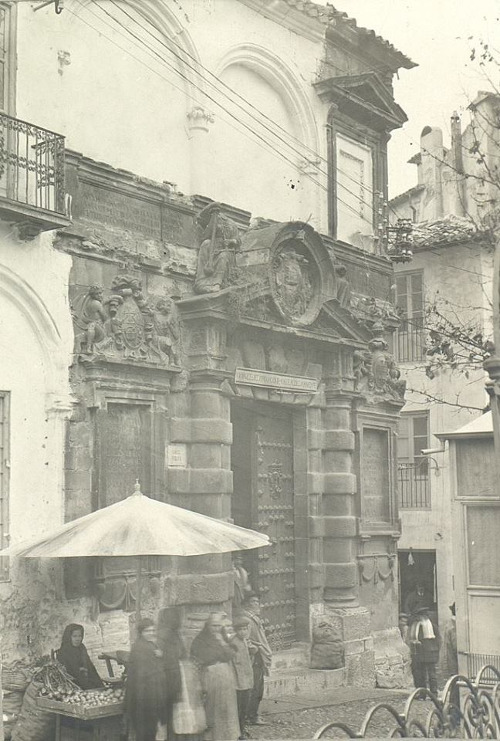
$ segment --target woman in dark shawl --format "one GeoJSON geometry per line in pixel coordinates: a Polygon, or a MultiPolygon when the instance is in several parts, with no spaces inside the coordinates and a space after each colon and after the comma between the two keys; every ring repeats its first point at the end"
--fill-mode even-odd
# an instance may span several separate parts
{"type": "Polygon", "coordinates": [[[83,643],[84,629],[82,625],[76,624],[69,624],[64,631],[60,648],[57,652],[57,660],[63,665],[74,680],[84,690],[103,687],[103,683],[98,673],[88,655],[87,649],[83,643]]]}
{"type": "Polygon", "coordinates": [[[166,678],[162,655],[156,644],[156,631],[153,621],[147,618],[140,621],[137,627],[138,638],[131,650],[127,673],[125,700],[125,706],[128,719],[135,732],[136,741],[155,741],[158,723],[166,723],[166,678]]]}
{"type": "Polygon", "coordinates": [[[186,657],[186,652],[180,632],[181,624],[181,613],[179,607],[163,608],[158,614],[158,647],[161,651],[166,680],[165,704],[167,720],[167,733],[169,741],[172,741],[175,737],[172,720],[173,705],[180,700],[182,687],[180,660],[186,657]]]}
{"type": "Polygon", "coordinates": [[[207,729],[204,737],[206,741],[235,741],[240,735],[234,673],[231,662],[235,652],[227,640],[224,629],[224,615],[219,613],[212,613],[201,632],[194,639],[191,648],[191,657],[200,668],[202,685],[205,695],[205,706],[207,725],[207,729]]]}

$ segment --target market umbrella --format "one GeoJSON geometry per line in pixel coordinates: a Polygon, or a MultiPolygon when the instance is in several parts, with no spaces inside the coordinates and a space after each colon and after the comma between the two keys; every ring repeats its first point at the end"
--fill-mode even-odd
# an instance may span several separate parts
{"type": "Polygon", "coordinates": [[[262,547],[270,544],[268,536],[221,520],[153,499],[141,493],[138,481],[134,493],[125,499],[60,526],[50,533],[31,542],[14,545],[0,551],[0,556],[15,556],[25,558],[57,558],[131,556],[138,556],[137,578],[136,617],[140,618],[141,576],[141,556],[192,556],[228,552],[262,547]]]}

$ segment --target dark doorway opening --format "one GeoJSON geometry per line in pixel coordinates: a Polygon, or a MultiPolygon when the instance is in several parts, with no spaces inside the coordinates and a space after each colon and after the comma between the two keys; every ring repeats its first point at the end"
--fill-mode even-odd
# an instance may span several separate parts
{"type": "Polygon", "coordinates": [[[399,582],[400,612],[406,612],[405,606],[408,604],[408,598],[415,590],[418,584],[424,588],[424,604],[437,614],[437,605],[438,601],[436,575],[436,554],[435,550],[422,550],[410,549],[398,551],[399,573],[399,582]]]}

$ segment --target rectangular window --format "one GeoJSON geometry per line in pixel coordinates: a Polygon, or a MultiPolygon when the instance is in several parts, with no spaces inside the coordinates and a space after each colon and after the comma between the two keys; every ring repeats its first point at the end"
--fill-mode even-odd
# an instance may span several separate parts
{"type": "MultiPolygon", "coordinates": [[[[0,392],[0,548],[4,548],[8,546],[9,542],[9,459],[10,455],[9,451],[10,433],[10,410],[9,408],[10,396],[8,392],[0,392]]],[[[9,558],[0,558],[0,581],[8,579],[9,558]]]]}
{"type": "Polygon", "coordinates": [[[373,157],[372,148],[338,133],[336,139],[336,233],[337,239],[344,241],[369,251],[374,251],[373,234],[373,157]]]}
{"type": "Polygon", "coordinates": [[[424,306],[423,272],[413,272],[411,273],[403,273],[396,275],[396,304],[401,313],[401,323],[396,334],[396,353],[398,362],[422,361],[425,357],[424,306]]]}
{"type": "Polygon", "coordinates": [[[428,458],[422,455],[421,451],[429,447],[429,420],[427,412],[412,414],[402,414],[398,424],[398,440],[397,445],[399,504],[400,508],[430,508],[430,490],[428,474],[428,458]]]}

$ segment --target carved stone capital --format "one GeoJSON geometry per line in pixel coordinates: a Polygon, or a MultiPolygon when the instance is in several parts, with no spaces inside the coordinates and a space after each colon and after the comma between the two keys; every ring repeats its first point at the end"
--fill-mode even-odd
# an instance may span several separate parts
{"type": "Polygon", "coordinates": [[[192,109],[187,113],[188,123],[188,128],[190,132],[203,131],[208,133],[210,124],[214,123],[215,119],[214,115],[206,110],[202,105],[194,105],[192,109]]]}

